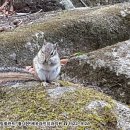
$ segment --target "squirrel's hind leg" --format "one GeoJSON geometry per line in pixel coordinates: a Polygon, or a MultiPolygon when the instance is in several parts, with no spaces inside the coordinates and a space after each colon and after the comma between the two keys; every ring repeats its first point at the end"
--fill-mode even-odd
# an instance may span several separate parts
{"type": "Polygon", "coordinates": [[[40,69],[37,73],[38,77],[41,81],[45,81],[46,83],[46,75],[44,70],[40,69]]]}
{"type": "Polygon", "coordinates": [[[45,71],[41,69],[41,70],[38,71],[37,74],[40,80],[42,81],[41,84],[43,87],[48,87],[50,83],[49,81],[47,82],[46,72],[45,71]]]}
{"type": "Polygon", "coordinates": [[[58,77],[61,70],[61,66],[59,66],[56,68],[48,74],[49,78],[48,76],[49,81],[51,81],[51,82],[56,80],[58,77]]]}
{"type": "Polygon", "coordinates": [[[46,87],[48,87],[50,84],[51,83],[43,82],[42,81],[41,86],[46,87]]]}

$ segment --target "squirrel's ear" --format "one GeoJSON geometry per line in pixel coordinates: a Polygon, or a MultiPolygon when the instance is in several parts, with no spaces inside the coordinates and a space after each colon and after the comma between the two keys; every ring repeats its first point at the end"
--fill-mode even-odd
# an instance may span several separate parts
{"type": "Polygon", "coordinates": [[[45,38],[43,44],[46,45],[47,43],[47,42],[45,38]]]}
{"type": "Polygon", "coordinates": [[[58,43],[55,43],[54,45],[54,49],[57,49],[58,43]]]}

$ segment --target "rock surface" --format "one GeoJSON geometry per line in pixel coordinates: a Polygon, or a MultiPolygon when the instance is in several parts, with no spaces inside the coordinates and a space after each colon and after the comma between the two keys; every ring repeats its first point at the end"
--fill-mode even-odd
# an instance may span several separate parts
{"type": "Polygon", "coordinates": [[[81,1],[81,0],[72,0],[73,3],[77,7],[85,6],[83,3],[84,2],[88,7],[93,7],[93,6],[109,5],[109,4],[123,3],[123,2],[128,2],[129,0],[83,0],[81,1]],[[84,1],[82,2],[82,1],[84,1]]]}
{"type": "Polygon", "coordinates": [[[0,33],[0,66],[4,66],[15,65],[20,66],[32,64],[32,59],[36,54],[42,44],[44,36],[48,41],[55,42],[59,43],[59,51],[62,56],[69,55],[78,51],[85,52],[89,52],[106,46],[114,44],[120,41],[126,40],[129,38],[130,30],[129,20],[121,16],[121,11],[129,7],[129,2],[124,4],[119,4],[111,6],[99,8],[89,9],[88,8],[72,10],[70,11],[59,12],[54,15],[49,13],[49,15],[44,13],[40,19],[40,15],[34,14],[34,20],[31,20],[30,24],[19,27],[14,30],[7,32],[0,33]],[[15,55],[16,59],[12,58],[12,55],[15,55]],[[35,20],[38,24],[34,23],[35,20]],[[38,20],[37,18],[38,15],[38,20]]]}
{"type": "MultiPolygon", "coordinates": [[[[53,121],[59,121],[62,123],[58,126],[53,126],[51,127],[43,125],[30,126],[24,126],[29,129],[36,129],[34,130],[41,129],[53,128],[68,129],[85,129],[93,130],[105,128],[103,129],[108,130],[117,130],[121,129],[125,130],[130,128],[130,109],[126,106],[99,92],[89,88],[86,88],[80,85],[71,83],[70,82],[60,81],[59,86],[51,85],[47,87],[42,86],[38,84],[31,85],[31,82],[28,82],[25,87],[10,87],[12,88],[6,87],[0,88],[1,95],[0,98],[0,117],[1,121],[9,120],[16,121],[53,121]],[[27,84],[30,86],[31,87],[27,87],[27,84]],[[70,120],[70,125],[69,123],[70,120]]],[[[17,124],[14,129],[20,128],[17,124]]]]}
{"type": "MultiPolygon", "coordinates": [[[[58,10],[61,10],[65,8],[61,5],[59,0],[15,0],[14,2],[13,0],[13,5],[15,12],[26,13],[30,13],[28,12],[32,13],[36,12],[42,9],[43,12],[58,10]]],[[[5,0],[0,0],[0,5],[1,5],[3,4],[5,0]]]]}
{"type": "MultiPolygon", "coordinates": [[[[130,118],[129,120],[130,114],[130,109],[126,106],[118,102],[115,102],[115,106],[112,111],[112,113],[116,115],[117,119],[117,128],[124,130],[130,129],[130,118]]],[[[104,109],[106,107],[110,107],[110,104],[107,103],[103,101],[92,101],[89,105],[87,104],[85,108],[87,112],[88,110],[94,113],[100,113],[102,109],[104,109]]]]}
{"type": "Polygon", "coordinates": [[[85,54],[72,58],[65,68],[65,72],[66,74],[64,78],[70,76],[70,80],[72,78],[76,81],[80,81],[78,82],[83,83],[86,85],[90,84],[94,84],[101,87],[102,90],[106,93],[113,96],[114,97],[118,100],[125,102],[129,104],[130,102],[129,98],[130,94],[129,92],[130,88],[130,55],[129,51],[130,47],[130,40],[126,40],[128,41],[123,42],[110,46],[85,54]]]}

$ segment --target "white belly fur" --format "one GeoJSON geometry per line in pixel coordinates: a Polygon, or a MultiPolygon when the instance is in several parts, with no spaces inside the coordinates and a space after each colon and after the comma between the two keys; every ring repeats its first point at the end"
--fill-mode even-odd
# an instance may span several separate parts
{"type": "Polygon", "coordinates": [[[34,60],[34,64],[35,72],[36,70],[38,77],[41,79],[39,80],[46,81],[52,81],[56,79],[60,72],[61,68],[61,67],[60,63],[57,63],[57,64],[53,66],[39,64],[37,61],[39,60],[35,59],[38,57],[35,57],[34,60]]]}

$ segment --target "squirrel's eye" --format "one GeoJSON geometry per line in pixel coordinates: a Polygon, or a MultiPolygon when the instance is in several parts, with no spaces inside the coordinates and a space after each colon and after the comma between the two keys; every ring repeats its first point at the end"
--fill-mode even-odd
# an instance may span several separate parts
{"type": "Polygon", "coordinates": [[[51,54],[52,57],[55,53],[55,51],[52,51],[51,54]]]}
{"type": "Polygon", "coordinates": [[[51,52],[51,56],[52,56],[54,52],[51,52]]]}

